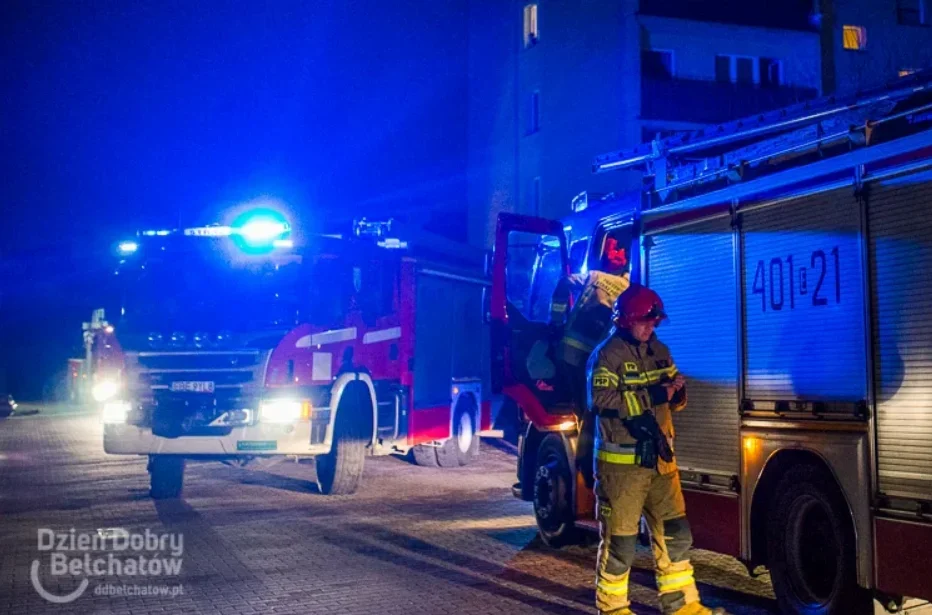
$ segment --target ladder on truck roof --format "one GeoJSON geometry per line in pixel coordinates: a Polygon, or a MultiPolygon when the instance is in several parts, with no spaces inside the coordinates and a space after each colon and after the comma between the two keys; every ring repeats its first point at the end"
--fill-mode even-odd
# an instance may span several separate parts
{"type": "Polygon", "coordinates": [[[693,132],[653,141],[631,150],[613,152],[596,157],[593,167],[594,172],[641,168],[646,174],[645,190],[652,193],[653,201],[648,207],[719,189],[732,184],[844,153],[882,141],[923,130],[922,124],[932,124],[932,70],[925,70],[900,79],[885,87],[844,98],[828,97],[693,132]],[[901,124],[899,136],[895,124],[901,124]]]}

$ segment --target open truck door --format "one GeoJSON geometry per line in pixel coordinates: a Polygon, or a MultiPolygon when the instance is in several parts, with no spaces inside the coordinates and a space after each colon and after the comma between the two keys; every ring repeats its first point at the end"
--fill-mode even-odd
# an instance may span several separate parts
{"type": "Polygon", "coordinates": [[[516,496],[532,502],[542,538],[549,544],[556,546],[574,541],[576,536],[576,519],[592,518],[592,496],[577,502],[576,492],[586,493],[584,482],[576,467],[577,423],[572,396],[554,351],[563,333],[561,324],[551,323],[551,308],[557,288],[566,288],[567,297],[557,297],[567,306],[572,307],[569,286],[558,284],[570,271],[566,237],[561,222],[504,213],[499,215],[492,266],[492,284],[489,309],[491,324],[492,380],[493,392],[502,394],[522,412],[529,425],[519,440],[518,481],[514,490],[516,496]]]}
{"type": "Polygon", "coordinates": [[[493,393],[503,394],[515,402],[535,425],[557,425],[565,419],[558,414],[552,414],[546,409],[560,405],[564,393],[559,385],[561,376],[553,350],[563,330],[551,324],[552,299],[560,280],[570,272],[566,239],[560,222],[533,217],[504,213],[499,215],[492,266],[492,285],[489,310],[491,322],[492,381],[493,393]]]}

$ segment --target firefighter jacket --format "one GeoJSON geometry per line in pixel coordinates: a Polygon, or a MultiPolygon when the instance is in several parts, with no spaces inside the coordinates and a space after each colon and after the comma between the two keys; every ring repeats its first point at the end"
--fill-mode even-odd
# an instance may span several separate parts
{"type": "MultiPolygon", "coordinates": [[[[663,434],[673,450],[675,433],[671,414],[686,407],[686,389],[682,387],[669,402],[663,383],[671,380],[679,373],[669,350],[655,335],[646,343],[637,342],[625,331],[616,331],[592,353],[588,364],[589,394],[589,408],[597,417],[595,451],[596,461],[609,464],[638,465],[635,450],[636,441],[625,428],[624,419],[639,415],[648,410],[652,410],[663,434]]],[[[658,469],[663,475],[677,470],[675,458],[673,462],[658,461],[658,469]]]]}
{"type": "Polygon", "coordinates": [[[582,367],[595,347],[605,336],[611,328],[612,312],[616,298],[630,285],[628,273],[617,275],[593,270],[586,275],[576,274],[563,279],[557,288],[551,306],[551,321],[555,323],[562,322],[571,290],[582,287],[582,291],[567,319],[560,347],[559,358],[568,363],[582,367]]]}

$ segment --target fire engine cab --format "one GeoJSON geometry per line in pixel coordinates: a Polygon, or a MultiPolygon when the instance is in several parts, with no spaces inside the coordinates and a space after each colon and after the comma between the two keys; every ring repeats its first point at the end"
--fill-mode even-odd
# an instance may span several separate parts
{"type": "Polygon", "coordinates": [[[550,346],[560,335],[548,321],[551,297],[561,276],[597,267],[607,236],[631,245],[632,278],[658,291],[671,318],[657,330],[688,382],[689,406],[675,416],[675,448],[696,546],[739,557],[753,571],[762,565],[770,571],[781,612],[796,615],[854,615],[873,612],[872,597],[894,613],[911,597],[932,600],[932,329],[932,169],[932,75],[927,71],[850,100],[826,99],[596,158],[595,172],[643,169],[645,190],[597,201],[578,199],[578,211],[562,222],[502,213],[499,219],[492,270],[493,384],[519,407],[529,426],[521,439],[516,496],[533,502],[541,537],[553,546],[571,542],[581,527],[594,527],[593,495],[577,465],[579,410],[561,389],[550,346]]]}
{"type": "Polygon", "coordinates": [[[102,406],[104,450],[113,455],[148,455],[152,497],[176,497],[181,493],[186,459],[213,460],[243,464],[260,457],[281,456],[303,460],[315,459],[319,489],[326,494],[347,494],[356,491],[366,456],[410,452],[419,465],[450,467],[466,465],[478,454],[478,436],[492,424],[488,377],[488,334],[482,318],[482,296],[486,286],[484,254],[423,233],[400,234],[398,224],[359,221],[351,234],[295,238],[287,220],[277,212],[260,210],[246,213],[230,225],[142,232],[133,240],[119,244],[120,260],[116,272],[121,298],[118,318],[93,331],[93,398],[102,406]]]}

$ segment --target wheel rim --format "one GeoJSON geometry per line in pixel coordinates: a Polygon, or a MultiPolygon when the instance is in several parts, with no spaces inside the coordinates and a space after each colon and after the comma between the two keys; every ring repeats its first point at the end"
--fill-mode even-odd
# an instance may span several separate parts
{"type": "Polygon", "coordinates": [[[460,417],[457,435],[457,442],[460,452],[464,453],[468,453],[471,447],[474,434],[473,435],[472,421],[468,413],[464,412],[460,417]]]}
{"type": "Polygon", "coordinates": [[[535,478],[534,491],[534,509],[541,527],[548,530],[554,530],[560,525],[561,521],[559,517],[559,502],[561,495],[564,491],[563,482],[558,462],[554,457],[549,457],[538,468],[535,478]]]}
{"type": "Polygon", "coordinates": [[[837,577],[841,571],[840,561],[842,553],[833,522],[832,512],[824,502],[812,496],[799,497],[792,509],[788,530],[787,557],[790,573],[789,577],[795,594],[806,603],[813,605],[822,605],[830,601],[837,585],[837,577]],[[834,574],[826,573],[834,570],[834,574]]]}

